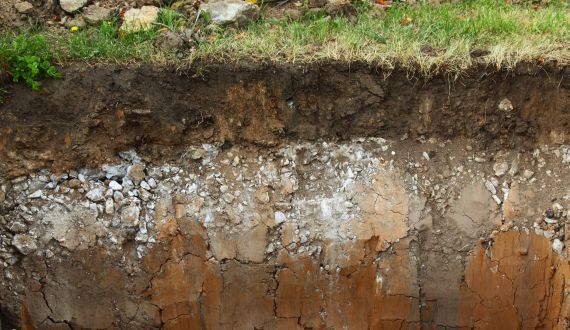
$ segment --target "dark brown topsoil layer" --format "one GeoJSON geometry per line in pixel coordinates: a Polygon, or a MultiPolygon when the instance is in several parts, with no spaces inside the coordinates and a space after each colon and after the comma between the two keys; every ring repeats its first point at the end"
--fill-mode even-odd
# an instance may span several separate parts
{"type": "Polygon", "coordinates": [[[570,68],[546,68],[533,65],[520,65],[514,72],[495,71],[490,68],[478,68],[464,73],[458,78],[444,74],[425,80],[405,71],[395,70],[389,73],[362,64],[328,63],[303,66],[277,65],[231,67],[222,65],[208,65],[199,76],[195,71],[176,71],[171,68],[147,66],[130,67],[73,65],[63,69],[63,79],[44,82],[41,92],[35,92],[22,85],[8,85],[10,94],[5,104],[0,106],[0,177],[13,177],[43,167],[59,170],[99,164],[113,158],[117,151],[136,147],[150,159],[178,157],[186,145],[217,141],[232,144],[276,145],[287,139],[345,139],[363,136],[375,136],[389,138],[409,137],[415,139],[466,137],[474,140],[476,146],[481,149],[526,148],[542,141],[563,143],[570,119],[570,68]],[[498,105],[506,99],[512,104],[512,110],[498,105]]]}

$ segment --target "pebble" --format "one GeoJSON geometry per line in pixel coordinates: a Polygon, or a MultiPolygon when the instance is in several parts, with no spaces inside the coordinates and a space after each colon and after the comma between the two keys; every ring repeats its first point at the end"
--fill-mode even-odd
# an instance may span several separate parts
{"type": "Polygon", "coordinates": [[[114,213],[114,203],[112,199],[107,199],[105,203],[105,213],[109,215],[115,214],[114,213]]]}
{"type": "Polygon", "coordinates": [[[274,217],[276,225],[278,225],[285,222],[286,221],[286,217],[284,213],[280,211],[276,211],[274,214],[274,217]]]}
{"type": "Polygon", "coordinates": [[[12,245],[20,252],[25,255],[32,253],[37,250],[37,245],[33,237],[27,234],[18,234],[13,237],[12,241],[12,245]]]}
{"type": "Polygon", "coordinates": [[[198,160],[206,156],[207,152],[207,151],[201,148],[199,148],[195,150],[191,153],[191,158],[194,160],[198,160]]]}
{"type": "Polygon", "coordinates": [[[92,190],[91,190],[86,194],[86,198],[94,202],[98,202],[104,199],[104,194],[101,188],[96,188],[92,190]]]}
{"type": "Polygon", "coordinates": [[[8,225],[9,230],[15,233],[22,233],[26,232],[28,228],[27,227],[24,223],[17,221],[13,221],[15,222],[10,223],[9,227],[8,225]]]}
{"type": "Polygon", "coordinates": [[[120,202],[124,199],[124,195],[119,191],[115,191],[113,194],[113,200],[118,203],[119,202],[120,202]]]}
{"type": "Polygon", "coordinates": [[[232,195],[228,193],[227,193],[223,195],[223,198],[225,202],[230,204],[234,201],[235,197],[232,195]]]}
{"type": "Polygon", "coordinates": [[[113,190],[114,191],[121,191],[123,188],[121,184],[120,184],[116,181],[113,180],[109,182],[109,188],[113,190]]]}
{"type": "Polygon", "coordinates": [[[560,254],[563,251],[564,247],[564,243],[558,239],[554,239],[552,245],[552,249],[556,252],[560,254]]]}
{"type": "Polygon", "coordinates": [[[498,106],[499,110],[506,112],[510,112],[511,111],[514,109],[512,103],[508,98],[505,98],[501,100],[498,106]]]}
{"type": "Polygon", "coordinates": [[[491,181],[487,180],[486,182],[485,180],[485,186],[488,191],[491,192],[492,195],[496,195],[496,188],[491,181]]]}
{"type": "Polygon", "coordinates": [[[81,187],[81,181],[78,179],[72,179],[68,181],[68,186],[73,189],[77,189],[81,187]]]}
{"type": "Polygon", "coordinates": [[[513,176],[517,174],[518,174],[519,170],[519,158],[517,157],[512,161],[511,166],[508,173],[509,173],[509,175],[513,176]]]}
{"type": "Polygon", "coordinates": [[[151,189],[150,185],[145,181],[142,181],[140,185],[141,187],[142,188],[147,191],[150,191],[151,189]]]}
{"type": "Polygon", "coordinates": [[[140,208],[136,206],[132,205],[123,209],[122,213],[121,214],[121,219],[122,223],[127,225],[130,226],[134,226],[138,225],[139,221],[140,212],[140,208]]]}
{"type": "Polygon", "coordinates": [[[39,190],[29,195],[28,194],[28,198],[33,199],[38,199],[42,197],[43,195],[43,191],[41,190],[39,190]]]}
{"type": "Polygon", "coordinates": [[[65,11],[69,13],[72,13],[80,9],[84,6],[90,1],[88,0],[59,0],[60,7],[65,11]]]}
{"type": "Polygon", "coordinates": [[[524,169],[523,176],[524,178],[529,179],[534,175],[534,172],[530,170],[526,169],[525,171],[524,169]]]}
{"type": "Polygon", "coordinates": [[[547,217],[543,220],[548,224],[557,224],[558,222],[557,220],[550,218],[547,217]]]}
{"type": "Polygon", "coordinates": [[[495,163],[493,167],[494,172],[497,177],[500,177],[504,175],[508,171],[509,167],[508,163],[504,162],[500,162],[502,163],[495,163]]]}
{"type": "MultiPolygon", "coordinates": [[[[120,158],[131,163],[140,161],[140,157],[137,155],[136,151],[131,149],[131,150],[119,152],[118,155],[120,158]]],[[[88,7],[89,8],[92,6],[88,7]]]]}
{"type": "Polygon", "coordinates": [[[144,180],[145,176],[144,169],[145,169],[144,165],[140,164],[135,164],[128,167],[127,172],[128,177],[132,179],[135,182],[139,182],[143,180],[144,180]]]}
{"type": "Polygon", "coordinates": [[[148,186],[149,184],[150,188],[155,189],[157,188],[157,183],[155,179],[154,178],[150,178],[148,181],[148,186]]]}
{"type": "Polygon", "coordinates": [[[127,174],[127,170],[126,166],[122,165],[117,166],[107,165],[103,165],[102,169],[105,171],[105,177],[109,179],[113,179],[113,180],[122,178],[127,174]]]}
{"type": "Polygon", "coordinates": [[[496,202],[499,206],[502,202],[498,196],[494,194],[493,193],[492,197],[495,202],[496,202]]]}

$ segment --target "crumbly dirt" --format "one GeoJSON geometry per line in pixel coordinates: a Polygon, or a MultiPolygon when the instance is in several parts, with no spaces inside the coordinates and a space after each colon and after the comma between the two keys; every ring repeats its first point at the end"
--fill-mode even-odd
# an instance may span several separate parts
{"type": "Polygon", "coordinates": [[[204,66],[197,70],[178,71],[167,67],[138,66],[130,68],[111,67],[106,64],[89,67],[78,65],[65,69],[63,80],[47,81],[39,93],[32,93],[23,85],[10,86],[9,102],[0,108],[0,150],[7,156],[0,159],[0,172],[12,177],[37,169],[48,168],[55,172],[87,165],[93,166],[111,161],[119,151],[135,147],[142,149],[149,160],[170,160],[179,157],[188,143],[221,142],[227,147],[236,144],[252,144],[262,146],[275,146],[287,140],[345,139],[372,136],[397,139],[407,135],[410,140],[425,141],[433,137],[443,141],[460,137],[472,139],[474,151],[495,152],[501,149],[528,149],[542,142],[565,141],[565,130],[569,123],[570,117],[565,110],[569,105],[570,68],[542,68],[521,64],[516,72],[497,72],[490,69],[474,69],[457,78],[443,74],[428,81],[403,71],[384,72],[366,65],[335,64],[298,66],[282,65],[228,67],[223,65],[204,66]],[[498,105],[506,98],[513,109],[500,110],[498,105]]]}
{"type": "Polygon", "coordinates": [[[426,81],[404,71],[383,72],[362,65],[329,64],[308,66],[206,67],[203,75],[153,67],[66,67],[63,80],[47,82],[39,94],[20,86],[11,86],[8,102],[0,107],[0,277],[0,317],[2,328],[45,329],[342,329],[461,328],[491,329],[524,328],[568,329],[570,315],[568,254],[570,149],[568,145],[569,70],[525,65],[510,73],[478,68],[457,79],[444,75],[426,81]]]}

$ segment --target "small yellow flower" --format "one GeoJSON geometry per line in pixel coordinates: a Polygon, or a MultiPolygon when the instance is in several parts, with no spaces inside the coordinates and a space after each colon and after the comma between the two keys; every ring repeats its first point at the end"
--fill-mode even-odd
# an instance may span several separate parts
{"type": "Polygon", "coordinates": [[[74,32],[77,31],[78,31],[79,27],[78,29],[78,26],[73,26],[69,29],[74,32]]]}

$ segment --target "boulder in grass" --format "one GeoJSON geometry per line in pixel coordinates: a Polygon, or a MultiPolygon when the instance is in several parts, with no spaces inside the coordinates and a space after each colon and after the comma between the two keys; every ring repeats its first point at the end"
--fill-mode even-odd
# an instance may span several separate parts
{"type": "Polygon", "coordinates": [[[246,26],[251,21],[257,20],[259,17],[259,7],[255,4],[239,0],[223,0],[221,1],[211,2],[205,3],[200,6],[200,10],[207,12],[212,23],[219,25],[236,25],[240,27],[246,26]]]}
{"type": "Polygon", "coordinates": [[[27,14],[31,13],[34,8],[34,6],[30,3],[26,1],[21,1],[23,2],[17,2],[14,6],[17,11],[21,14],[27,14]]]}
{"type": "Polygon", "coordinates": [[[65,11],[69,13],[72,13],[84,7],[89,1],[90,0],[60,0],[59,3],[61,8],[65,11]]]}
{"type": "Polygon", "coordinates": [[[127,33],[140,31],[147,30],[151,28],[153,24],[157,20],[160,9],[154,6],[144,6],[140,9],[136,8],[130,9],[126,11],[123,17],[123,23],[120,29],[123,32],[127,32],[127,33]]]}

